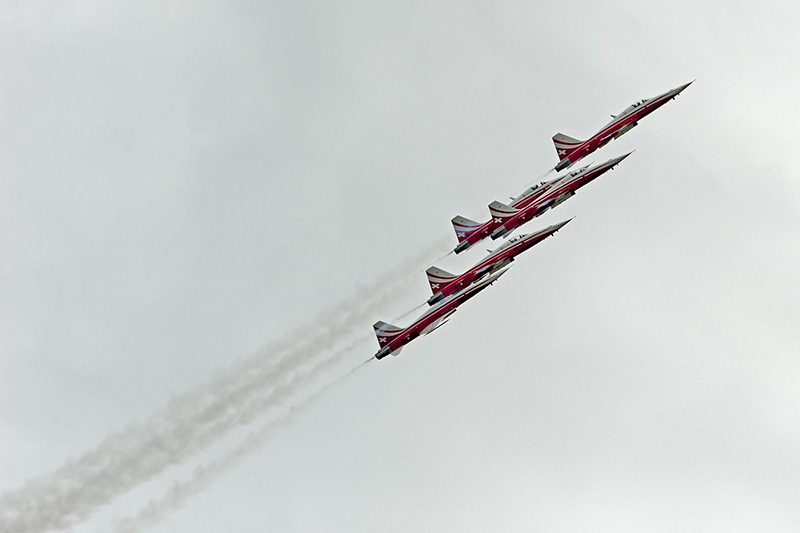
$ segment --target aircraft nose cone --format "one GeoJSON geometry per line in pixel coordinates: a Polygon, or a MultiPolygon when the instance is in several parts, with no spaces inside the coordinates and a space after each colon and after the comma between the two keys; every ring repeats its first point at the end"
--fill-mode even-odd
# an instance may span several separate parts
{"type": "Polygon", "coordinates": [[[694,82],[697,80],[693,80],[675,89],[676,93],[676,94],[681,92],[694,82]]]}

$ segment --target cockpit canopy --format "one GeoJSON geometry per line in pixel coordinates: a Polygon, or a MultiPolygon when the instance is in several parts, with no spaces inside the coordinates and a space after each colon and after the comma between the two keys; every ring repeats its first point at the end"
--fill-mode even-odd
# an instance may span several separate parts
{"type": "Polygon", "coordinates": [[[633,111],[635,109],[646,103],[649,99],[643,99],[639,101],[632,104],[625,109],[619,116],[617,117],[626,115],[633,111]]]}
{"type": "Polygon", "coordinates": [[[571,178],[576,176],[587,170],[591,165],[592,164],[590,164],[569,172],[568,176],[571,178]]]}
{"type": "Polygon", "coordinates": [[[643,99],[637,102],[636,102],[630,106],[631,109],[636,108],[642,105],[647,102],[647,99],[643,99]]]}

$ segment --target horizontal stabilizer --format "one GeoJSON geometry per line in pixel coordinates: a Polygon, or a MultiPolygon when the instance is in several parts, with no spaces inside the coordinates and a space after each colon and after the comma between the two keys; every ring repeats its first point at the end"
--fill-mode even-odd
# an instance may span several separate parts
{"type": "Polygon", "coordinates": [[[445,324],[449,322],[451,315],[457,311],[457,309],[452,309],[448,314],[439,319],[434,322],[427,328],[422,332],[423,335],[427,335],[431,333],[439,328],[445,324]]]}

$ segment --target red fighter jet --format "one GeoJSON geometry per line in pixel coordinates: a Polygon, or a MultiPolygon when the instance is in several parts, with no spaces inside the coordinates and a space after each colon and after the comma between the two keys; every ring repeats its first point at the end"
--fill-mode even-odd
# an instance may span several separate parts
{"type": "MultiPolygon", "coordinates": [[[[536,207],[527,213],[525,221],[540,215],[548,209],[556,206],[575,194],[575,190],[598,177],[615,166],[631,153],[615,158],[593,167],[587,166],[526,189],[522,194],[512,200],[510,206],[495,202],[490,205],[491,219],[487,222],[479,223],[461,216],[454,217],[452,221],[459,243],[454,250],[457,254],[467,249],[476,243],[493,234],[503,223],[504,219],[509,215],[531,207],[536,207]]],[[[501,235],[505,234],[509,230],[504,230],[501,235]]]]}
{"type": "Polygon", "coordinates": [[[611,170],[617,164],[630,155],[629,153],[622,156],[615,158],[595,167],[601,171],[591,175],[582,169],[572,172],[561,178],[553,180],[547,190],[534,202],[522,209],[517,209],[496,201],[489,205],[493,220],[498,223],[491,236],[493,240],[506,236],[523,224],[539,216],[549,209],[554,208],[576,194],[576,190],[585,185],[606,171],[611,170]]]}
{"type": "Polygon", "coordinates": [[[634,127],[638,125],[638,121],[676,97],[693,82],[690,82],[681,86],[649,99],[644,99],[629,106],[618,115],[611,115],[613,119],[598,132],[585,141],[578,140],[561,133],[556,134],[553,138],[556,150],[560,160],[555,167],[556,172],[564,169],[597,150],[612,140],[619,137],[634,127]]]}
{"type": "Polygon", "coordinates": [[[446,321],[457,309],[457,307],[499,279],[509,269],[506,268],[477,283],[451,295],[430,308],[413,323],[404,329],[381,321],[376,322],[373,327],[379,343],[381,347],[374,357],[380,360],[390,354],[398,355],[404,346],[421,335],[426,335],[443,325],[446,321]]]}
{"type": "Polygon", "coordinates": [[[489,274],[496,272],[514,261],[516,256],[527,250],[555,233],[567,224],[571,219],[549,226],[537,232],[525,235],[521,235],[513,238],[489,254],[484,259],[462,274],[457,276],[434,266],[430,267],[426,272],[433,295],[427,302],[432,305],[489,274]]]}

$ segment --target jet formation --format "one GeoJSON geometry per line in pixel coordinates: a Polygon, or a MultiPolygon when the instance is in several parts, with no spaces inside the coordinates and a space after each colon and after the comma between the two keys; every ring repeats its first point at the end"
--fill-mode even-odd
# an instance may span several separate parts
{"type": "Polygon", "coordinates": [[[627,157],[630,153],[594,166],[586,166],[563,175],[528,188],[512,200],[509,206],[497,201],[489,205],[491,218],[482,224],[458,215],[451,220],[454,229],[459,242],[453,252],[459,254],[490,235],[495,239],[501,236],[507,236],[519,225],[541,215],[549,209],[556,207],[574,195],[576,190],[613,168],[627,157]],[[503,222],[509,217],[524,212],[524,218],[517,219],[513,227],[503,222]]]}
{"type": "Polygon", "coordinates": [[[563,222],[549,226],[537,232],[519,236],[513,238],[495,250],[489,253],[485,258],[462,274],[457,276],[434,266],[429,268],[426,272],[433,295],[426,302],[431,305],[467,287],[488,274],[492,274],[513,262],[516,256],[554,234],[568,223],[571,219],[563,222]]]}
{"type": "MultiPolygon", "coordinates": [[[[493,284],[508,271],[517,256],[553,235],[573,219],[571,218],[535,232],[513,237],[461,274],[452,274],[436,266],[429,267],[426,271],[432,295],[427,301],[429,308],[409,326],[402,328],[379,320],[373,326],[380,348],[373,358],[381,359],[391,354],[398,355],[405,345],[420,336],[427,335],[447,322],[459,306],[493,284]]],[[[458,255],[490,236],[492,240],[509,237],[516,229],[574,196],[576,191],[617,166],[633,152],[629,152],[596,165],[588,165],[528,187],[507,204],[496,200],[488,205],[491,218],[482,224],[458,215],[451,220],[458,242],[453,251],[458,255]]],[[[578,161],[635,127],[641,119],[675,98],[693,82],[689,82],[650,99],[644,99],[629,106],[618,115],[612,115],[611,122],[584,142],[559,133],[552,138],[560,160],[553,170],[557,172],[568,169],[578,161]]]]}

